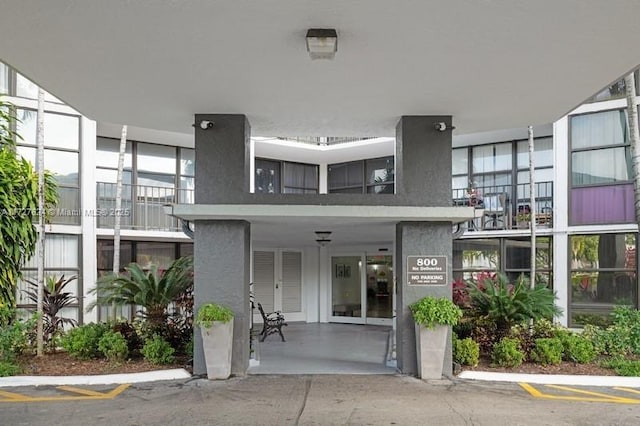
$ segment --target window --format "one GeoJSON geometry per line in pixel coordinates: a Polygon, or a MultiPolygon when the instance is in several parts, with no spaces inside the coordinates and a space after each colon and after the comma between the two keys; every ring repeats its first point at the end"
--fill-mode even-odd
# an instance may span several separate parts
{"type": "MultiPolygon", "coordinates": [[[[58,185],[59,201],[57,208],[57,214],[52,215],[51,222],[57,224],[80,224],[81,217],[80,210],[80,183],[79,168],[80,124],[79,117],[55,113],[45,112],[44,119],[44,168],[53,173],[58,185]]],[[[21,135],[23,139],[18,143],[17,151],[21,156],[35,165],[37,152],[36,139],[37,112],[29,109],[17,109],[17,116],[19,120],[16,125],[17,133],[21,135]]]]}
{"type": "Polygon", "coordinates": [[[0,64],[0,94],[8,94],[9,90],[9,69],[5,64],[1,63],[0,64]]]}
{"type": "Polygon", "coordinates": [[[195,149],[180,148],[180,171],[179,194],[179,203],[194,203],[195,181],[195,149]]]}
{"type": "MultiPolygon", "coordinates": [[[[531,261],[531,240],[526,238],[493,238],[491,239],[473,239],[455,240],[453,246],[453,273],[454,279],[466,279],[476,278],[479,274],[489,272],[500,272],[506,274],[510,281],[514,281],[523,274],[530,279],[531,261]]],[[[536,283],[552,287],[552,239],[548,237],[537,237],[536,242],[536,283]]]]}
{"type": "Polygon", "coordinates": [[[383,194],[393,194],[395,189],[394,162],[394,156],[361,160],[351,162],[334,164],[328,166],[328,193],[345,193],[360,194],[364,193],[383,194]]]}
{"type": "Polygon", "coordinates": [[[638,292],[636,251],[637,241],[636,234],[597,234],[593,235],[570,235],[569,254],[571,275],[570,288],[570,325],[574,326],[590,323],[597,323],[607,319],[614,306],[621,305],[637,306],[637,296],[638,292]]]}
{"type": "Polygon", "coordinates": [[[263,159],[255,159],[255,177],[254,192],[275,194],[282,193],[313,194],[318,193],[319,177],[318,166],[313,164],[309,164],[263,159]]]}
{"type": "MultiPolygon", "coordinates": [[[[80,238],[78,235],[56,234],[47,234],[45,241],[45,263],[44,272],[45,278],[54,276],[58,278],[63,275],[67,279],[73,276],[79,277],[70,283],[65,287],[65,291],[71,292],[73,296],[83,296],[80,262],[80,238]]],[[[18,287],[17,300],[18,306],[31,309],[36,309],[24,292],[29,287],[26,280],[37,281],[37,255],[27,261],[23,269],[24,276],[24,280],[20,281],[18,287]]],[[[76,303],[60,312],[62,316],[80,321],[82,314],[80,301],[76,300],[76,303]]]]}
{"type": "Polygon", "coordinates": [[[626,114],[624,110],[611,110],[574,116],[570,117],[571,171],[570,210],[569,219],[571,225],[627,223],[634,221],[633,201],[632,164],[628,134],[626,114]]]}

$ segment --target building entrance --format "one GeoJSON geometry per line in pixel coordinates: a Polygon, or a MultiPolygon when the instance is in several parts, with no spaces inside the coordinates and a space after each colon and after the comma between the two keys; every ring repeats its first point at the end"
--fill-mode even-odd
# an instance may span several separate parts
{"type": "Polygon", "coordinates": [[[394,300],[393,283],[393,265],[392,256],[385,254],[375,254],[364,253],[360,254],[331,256],[331,295],[330,322],[365,324],[392,325],[394,300]]]}

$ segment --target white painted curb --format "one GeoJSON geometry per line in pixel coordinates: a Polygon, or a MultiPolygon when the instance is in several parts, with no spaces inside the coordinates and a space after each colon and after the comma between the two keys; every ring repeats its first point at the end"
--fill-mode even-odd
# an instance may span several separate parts
{"type": "Polygon", "coordinates": [[[505,373],[474,371],[463,371],[457,377],[461,379],[478,380],[498,382],[519,382],[535,384],[550,384],[561,385],[590,386],[625,387],[640,388],[640,377],[604,376],[570,375],[521,374],[513,373],[505,373]]]}
{"type": "Polygon", "coordinates": [[[122,384],[127,384],[145,382],[168,380],[185,379],[192,377],[185,369],[170,369],[168,370],[161,370],[138,373],[85,376],[15,376],[0,378],[0,387],[38,386],[81,385],[122,384]]]}

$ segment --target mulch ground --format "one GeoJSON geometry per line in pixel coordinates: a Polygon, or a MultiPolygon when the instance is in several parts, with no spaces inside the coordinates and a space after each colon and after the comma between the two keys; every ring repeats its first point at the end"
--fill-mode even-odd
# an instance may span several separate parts
{"type": "Polygon", "coordinates": [[[39,357],[28,355],[22,356],[19,360],[24,375],[57,376],[84,375],[95,375],[142,372],[176,368],[184,368],[191,372],[191,365],[190,360],[184,359],[177,359],[175,363],[167,365],[155,365],[148,362],[143,359],[135,359],[118,363],[114,362],[110,362],[105,359],[83,360],[78,360],[71,357],[66,352],[59,352],[55,353],[49,353],[39,357]]]}

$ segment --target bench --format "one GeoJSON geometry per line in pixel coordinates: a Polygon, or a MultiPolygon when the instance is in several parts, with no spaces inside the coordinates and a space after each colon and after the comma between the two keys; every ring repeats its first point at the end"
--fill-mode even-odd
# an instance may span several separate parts
{"type": "Polygon", "coordinates": [[[269,334],[279,333],[280,337],[284,343],[286,341],[282,332],[281,327],[289,325],[285,321],[284,315],[278,311],[269,313],[265,313],[261,304],[258,301],[257,305],[261,315],[263,319],[263,328],[260,334],[260,342],[264,341],[269,334]]]}

